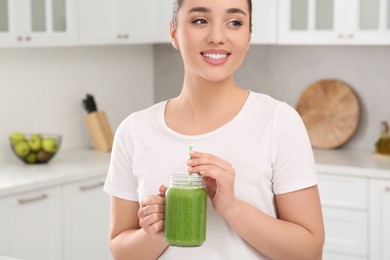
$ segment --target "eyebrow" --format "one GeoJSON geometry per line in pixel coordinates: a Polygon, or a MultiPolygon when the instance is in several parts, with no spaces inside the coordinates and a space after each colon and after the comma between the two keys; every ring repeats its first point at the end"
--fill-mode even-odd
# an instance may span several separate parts
{"type": "MultiPolygon", "coordinates": [[[[188,13],[199,12],[203,13],[207,13],[211,12],[211,9],[206,7],[192,7],[194,8],[190,9],[188,13]]],[[[228,8],[230,9],[226,9],[226,13],[233,14],[237,13],[242,14],[246,16],[247,15],[242,9],[236,8],[228,8]]]]}

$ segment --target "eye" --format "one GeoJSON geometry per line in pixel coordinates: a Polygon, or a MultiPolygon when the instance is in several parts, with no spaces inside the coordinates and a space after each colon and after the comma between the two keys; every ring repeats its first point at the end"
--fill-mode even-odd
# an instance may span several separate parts
{"type": "Polygon", "coordinates": [[[229,26],[234,27],[240,27],[243,23],[239,20],[231,20],[233,21],[229,21],[228,24],[229,26]]]}
{"type": "Polygon", "coordinates": [[[202,25],[203,24],[207,24],[207,23],[206,19],[202,18],[199,18],[195,19],[191,22],[194,24],[202,25]]]}

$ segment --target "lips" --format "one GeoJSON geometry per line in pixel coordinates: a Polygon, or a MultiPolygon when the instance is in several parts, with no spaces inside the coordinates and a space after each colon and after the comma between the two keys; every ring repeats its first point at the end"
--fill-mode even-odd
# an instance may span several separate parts
{"type": "Polygon", "coordinates": [[[227,62],[231,53],[227,52],[229,51],[218,49],[212,49],[201,52],[201,54],[203,58],[208,64],[215,65],[221,65],[227,62]]]}

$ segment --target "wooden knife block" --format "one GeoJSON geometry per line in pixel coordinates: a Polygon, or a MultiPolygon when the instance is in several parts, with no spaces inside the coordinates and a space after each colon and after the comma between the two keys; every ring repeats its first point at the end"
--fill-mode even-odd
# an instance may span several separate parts
{"type": "Polygon", "coordinates": [[[89,134],[92,140],[95,150],[100,151],[111,151],[113,142],[113,133],[106,116],[105,112],[92,112],[87,115],[85,119],[89,134]]]}

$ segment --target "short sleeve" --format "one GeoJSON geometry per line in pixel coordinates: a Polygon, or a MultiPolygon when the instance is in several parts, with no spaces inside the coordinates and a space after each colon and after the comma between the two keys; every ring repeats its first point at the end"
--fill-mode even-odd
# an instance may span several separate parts
{"type": "Polygon", "coordinates": [[[137,179],[134,177],[132,167],[132,161],[133,145],[131,131],[132,126],[131,122],[132,116],[128,116],[119,126],[116,131],[114,139],[109,168],[105,184],[103,190],[113,196],[127,200],[138,201],[137,189],[138,185],[137,179]]]}
{"type": "Polygon", "coordinates": [[[275,115],[273,124],[272,147],[271,157],[273,168],[273,189],[275,194],[280,194],[294,191],[316,185],[317,181],[313,153],[310,141],[306,129],[302,120],[297,111],[285,103],[281,103],[275,111],[275,115]]]}

